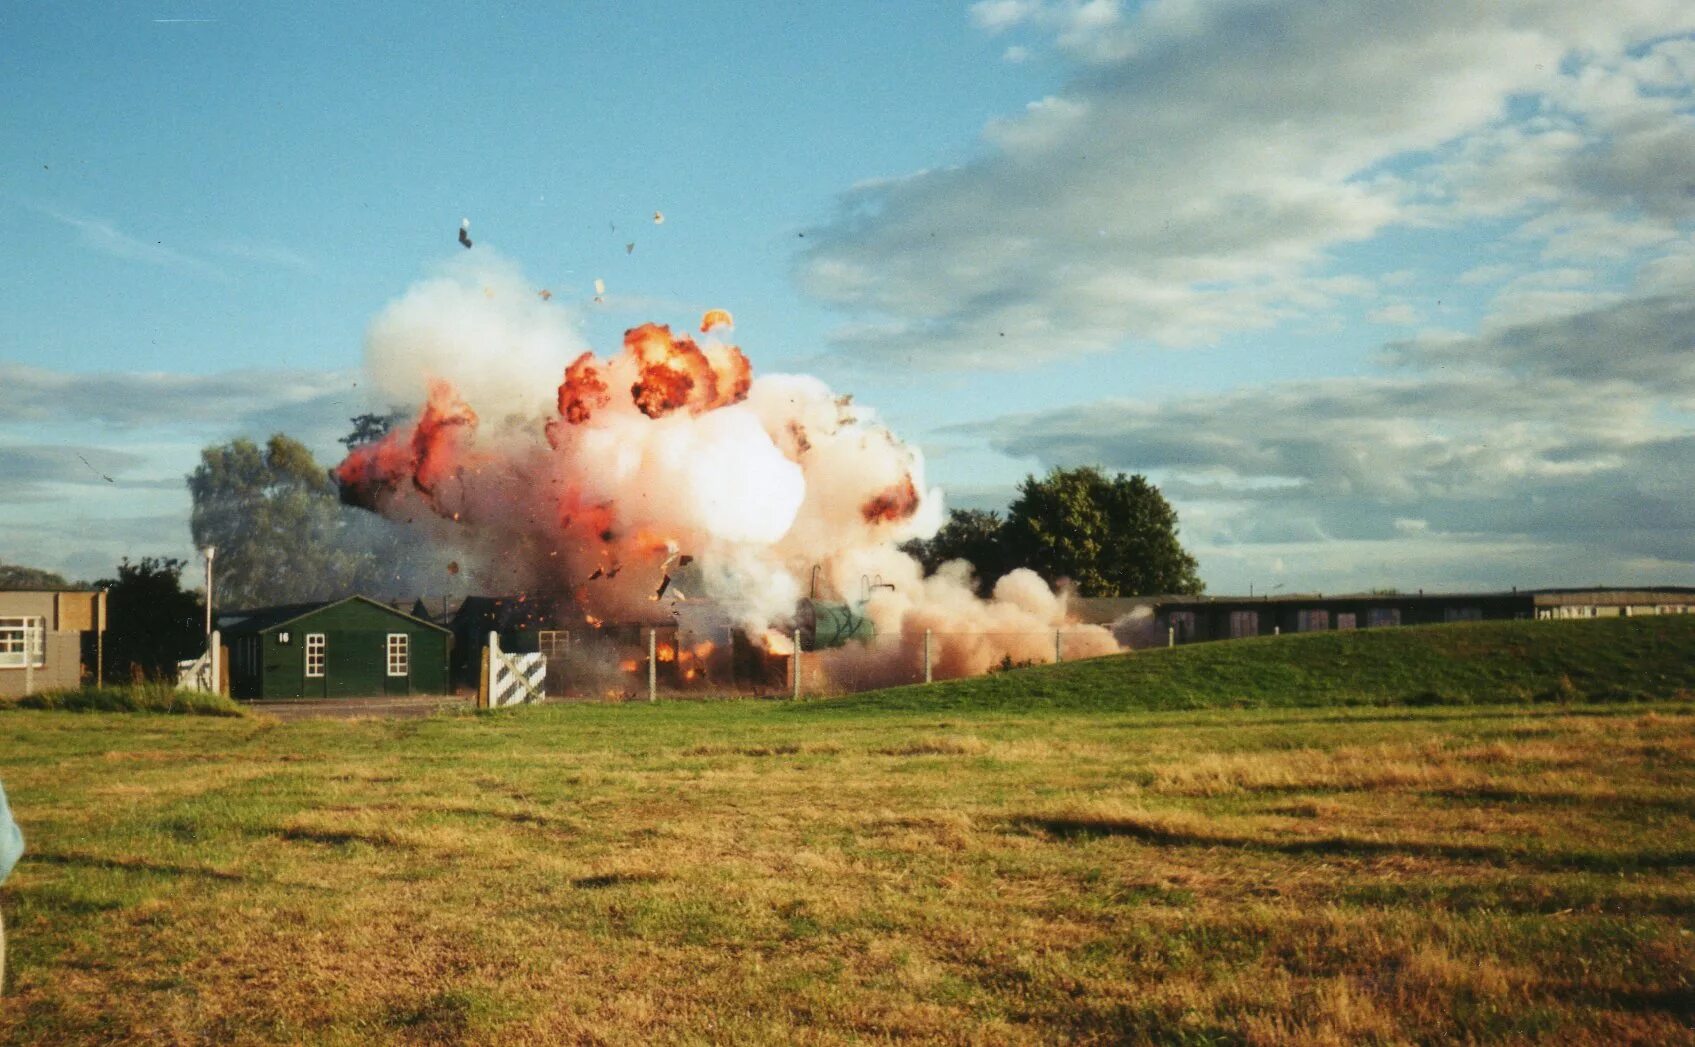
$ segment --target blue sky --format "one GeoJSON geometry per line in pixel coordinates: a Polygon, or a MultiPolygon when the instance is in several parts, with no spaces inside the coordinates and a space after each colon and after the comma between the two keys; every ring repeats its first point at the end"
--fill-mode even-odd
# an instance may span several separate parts
{"type": "Polygon", "coordinates": [[[952,505],[1001,505],[1024,473],[1086,462],[1150,474],[1167,489],[1212,591],[1621,583],[1695,584],[1695,368],[1688,303],[1695,288],[1695,16],[1676,3],[1267,3],[1254,0],[994,0],[973,4],[10,4],[0,11],[0,230],[8,244],[0,301],[0,557],[94,578],[126,555],[190,555],[184,476],[206,443],[283,429],[330,456],[348,415],[368,408],[360,375],[364,329],[387,303],[458,255],[457,222],[556,296],[603,352],[637,321],[687,323],[708,305],[731,309],[755,369],[815,371],[922,446],[952,505]]]}

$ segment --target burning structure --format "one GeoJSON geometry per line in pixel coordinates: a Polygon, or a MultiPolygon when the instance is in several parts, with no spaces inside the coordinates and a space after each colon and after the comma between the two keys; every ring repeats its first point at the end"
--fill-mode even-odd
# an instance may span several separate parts
{"type": "MultiPolygon", "coordinates": [[[[942,515],[940,492],[925,486],[922,458],[865,410],[808,375],[755,375],[747,355],[729,340],[733,321],[725,310],[709,310],[693,334],[650,322],[627,331],[620,352],[602,358],[582,343],[563,308],[537,296],[514,270],[478,251],[479,261],[416,287],[379,316],[370,333],[366,360],[380,394],[419,405],[413,418],[377,441],[354,448],[335,470],[345,500],[411,526],[423,541],[450,548],[485,591],[528,592],[572,609],[586,627],[669,618],[687,635],[719,636],[726,621],[772,653],[786,654],[796,624],[834,632],[916,641],[844,646],[835,661],[865,683],[903,678],[929,630],[937,677],[975,674],[1002,663],[1052,661],[1054,629],[1066,623],[1065,601],[1032,572],[1016,571],[1001,580],[988,601],[974,596],[965,564],[947,565],[929,578],[897,545],[935,532],[942,515]]],[[[1068,657],[1116,651],[1108,630],[1085,626],[1068,630],[1068,657]]],[[[710,659],[678,641],[671,657],[710,659]]]]}

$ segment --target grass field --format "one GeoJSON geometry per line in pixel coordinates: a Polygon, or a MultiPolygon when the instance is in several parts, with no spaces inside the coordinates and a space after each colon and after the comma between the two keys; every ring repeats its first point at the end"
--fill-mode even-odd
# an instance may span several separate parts
{"type": "Polygon", "coordinates": [[[1396,1043],[1430,1042],[1695,1043],[1695,711],[1682,678],[1695,658],[1690,622],[1638,621],[1389,631],[1361,664],[1331,636],[1194,647],[829,703],[742,702],[570,707],[355,723],[27,710],[0,711],[0,769],[31,850],[0,894],[11,950],[0,1043],[825,1043],[906,1039],[931,1042],[1396,1043]],[[1245,666],[1295,665],[1275,689],[1245,666]]]}

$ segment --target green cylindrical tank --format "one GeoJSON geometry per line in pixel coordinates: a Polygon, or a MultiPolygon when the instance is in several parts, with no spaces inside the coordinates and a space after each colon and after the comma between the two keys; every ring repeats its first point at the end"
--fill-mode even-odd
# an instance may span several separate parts
{"type": "Polygon", "coordinates": [[[797,610],[797,622],[801,636],[802,650],[809,651],[839,647],[851,640],[866,642],[875,636],[874,624],[864,613],[864,604],[850,605],[846,603],[808,599],[801,601],[797,610]]]}

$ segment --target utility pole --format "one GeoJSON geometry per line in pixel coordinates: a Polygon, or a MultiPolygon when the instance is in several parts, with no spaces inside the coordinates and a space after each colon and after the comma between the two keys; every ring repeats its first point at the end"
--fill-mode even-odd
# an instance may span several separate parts
{"type": "Polygon", "coordinates": [[[209,640],[213,631],[213,599],[214,561],[216,550],[214,546],[207,546],[204,551],[205,563],[205,579],[206,597],[205,632],[209,640]]]}
{"type": "Polygon", "coordinates": [[[656,629],[650,628],[648,632],[648,699],[651,703],[656,700],[657,665],[657,650],[656,629]]]}

